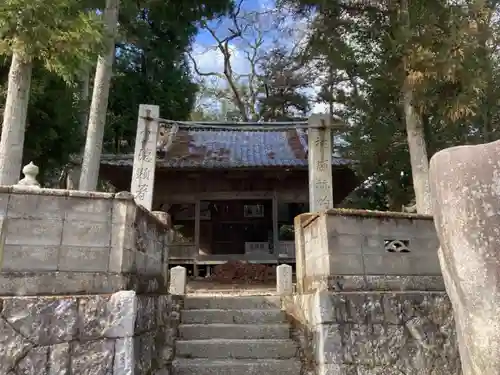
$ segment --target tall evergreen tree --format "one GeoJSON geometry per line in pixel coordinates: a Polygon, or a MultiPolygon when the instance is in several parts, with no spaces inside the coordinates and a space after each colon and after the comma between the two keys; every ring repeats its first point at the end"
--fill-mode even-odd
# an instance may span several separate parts
{"type": "Polygon", "coordinates": [[[25,130],[33,67],[38,60],[48,69],[55,72],[70,81],[81,66],[81,62],[91,58],[101,40],[101,31],[100,24],[94,12],[84,10],[82,0],[51,0],[43,1],[5,0],[0,5],[0,54],[12,57],[8,77],[8,88],[3,116],[2,134],[0,144],[0,184],[9,185],[17,183],[22,163],[25,130]]]}

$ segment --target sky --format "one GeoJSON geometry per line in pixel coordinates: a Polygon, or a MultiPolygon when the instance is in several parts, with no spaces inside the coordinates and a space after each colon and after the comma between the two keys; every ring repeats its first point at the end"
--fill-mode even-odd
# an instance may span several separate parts
{"type": "MultiPolygon", "coordinates": [[[[194,41],[192,55],[198,67],[201,72],[215,72],[222,73],[223,69],[223,60],[222,56],[218,50],[214,48],[215,42],[213,38],[208,31],[201,30],[194,41]]],[[[234,71],[240,74],[248,73],[250,69],[250,65],[246,59],[244,53],[244,46],[239,43],[231,45],[232,51],[232,67],[234,71]]],[[[274,0],[244,0],[242,4],[242,12],[260,12],[274,8],[274,0]]],[[[217,36],[223,38],[231,22],[228,18],[221,21],[214,21],[209,24],[213,28],[217,28],[216,32],[217,36]]],[[[324,112],[326,108],[321,104],[316,104],[311,112],[316,113],[324,112]]],[[[268,40],[264,39],[264,42],[271,46],[271,39],[274,33],[270,31],[264,35],[268,35],[268,40]]],[[[294,29],[299,30],[302,25],[295,23],[294,29]]],[[[313,95],[317,89],[312,88],[308,94],[313,95]]]]}

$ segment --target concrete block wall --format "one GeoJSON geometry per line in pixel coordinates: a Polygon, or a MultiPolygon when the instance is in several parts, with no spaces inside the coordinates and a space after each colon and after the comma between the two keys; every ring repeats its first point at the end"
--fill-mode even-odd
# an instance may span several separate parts
{"type": "Polygon", "coordinates": [[[330,210],[321,214],[307,214],[296,220],[296,234],[297,264],[302,264],[302,271],[298,271],[299,287],[303,291],[311,291],[315,289],[380,289],[382,283],[386,283],[389,289],[394,288],[397,283],[404,289],[420,288],[442,290],[441,272],[437,254],[439,244],[432,217],[419,215],[349,210],[330,210]]]}
{"type": "Polygon", "coordinates": [[[150,212],[135,204],[132,195],[126,192],[114,194],[25,187],[10,187],[0,186],[0,223],[1,227],[0,250],[0,295],[62,294],[81,293],[109,293],[124,289],[138,289],[151,292],[166,288],[165,282],[168,266],[168,239],[166,226],[150,212]]]}

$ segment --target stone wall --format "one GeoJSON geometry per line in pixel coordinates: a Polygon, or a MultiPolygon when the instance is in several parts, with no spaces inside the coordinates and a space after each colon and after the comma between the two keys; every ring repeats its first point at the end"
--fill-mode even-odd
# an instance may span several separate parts
{"type": "Polygon", "coordinates": [[[427,216],[396,213],[347,210],[330,210],[324,213],[299,215],[295,220],[297,263],[297,294],[284,300],[284,307],[294,327],[295,336],[300,343],[301,355],[307,373],[318,375],[458,375],[462,373],[451,304],[445,292],[437,252],[439,244],[432,218],[427,216]]]}
{"type": "Polygon", "coordinates": [[[124,291],[109,295],[97,295],[73,297],[0,297],[0,374],[19,375],[84,375],[122,375],[169,374],[174,351],[173,346],[179,319],[181,301],[176,297],[166,295],[158,296],[137,296],[133,291],[124,291]]]}
{"type": "Polygon", "coordinates": [[[347,210],[330,210],[321,214],[305,214],[296,218],[296,247],[298,271],[297,276],[298,290],[306,292],[327,288],[339,288],[343,290],[379,290],[382,285],[384,289],[391,289],[397,285],[403,289],[436,290],[443,290],[443,286],[437,252],[439,245],[432,218],[428,216],[382,212],[347,210]]]}
{"type": "Polygon", "coordinates": [[[182,302],[179,296],[168,295],[168,258],[169,242],[168,227],[160,214],[156,215],[137,205],[130,193],[97,193],[13,186],[0,188],[0,374],[19,375],[168,375],[174,351],[174,343],[182,302]]]}
{"type": "Polygon", "coordinates": [[[449,300],[444,292],[409,292],[405,293],[375,292],[362,293],[352,292],[347,293],[323,291],[305,295],[296,295],[285,300],[285,308],[290,317],[301,345],[302,358],[305,365],[305,373],[321,375],[331,374],[354,375],[461,375],[461,369],[452,310],[449,300]]]}
{"type": "Polygon", "coordinates": [[[0,223],[1,227],[0,250],[0,295],[88,294],[110,293],[125,289],[148,292],[159,292],[166,289],[166,278],[168,267],[168,255],[167,230],[164,224],[151,213],[135,203],[130,193],[97,193],[52,189],[41,189],[15,186],[11,187],[0,187],[0,223]]]}

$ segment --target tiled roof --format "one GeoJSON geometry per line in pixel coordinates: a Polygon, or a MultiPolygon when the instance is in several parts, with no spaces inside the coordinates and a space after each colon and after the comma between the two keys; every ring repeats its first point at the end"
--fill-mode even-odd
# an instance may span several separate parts
{"type": "MultiPolygon", "coordinates": [[[[157,167],[172,168],[241,168],[264,167],[307,167],[307,133],[301,129],[285,129],[281,131],[252,131],[193,129],[179,129],[175,134],[171,142],[165,141],[159,148],[160,153],[157,159],[157,167]],[[169,146],[164,145],[168,142],[169,146]]],[[[101,163],[115,165],[131,165],[134,155],[103,155],[101,163]]],[[[331,164],[339,166],[350,164],[351,161],[334,156],[331,164]]]]}

